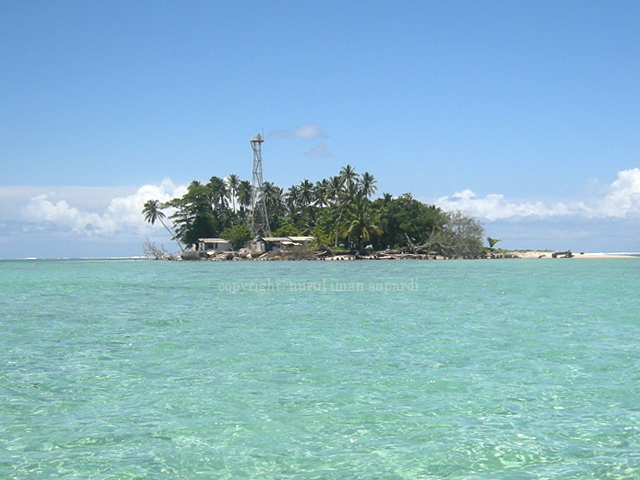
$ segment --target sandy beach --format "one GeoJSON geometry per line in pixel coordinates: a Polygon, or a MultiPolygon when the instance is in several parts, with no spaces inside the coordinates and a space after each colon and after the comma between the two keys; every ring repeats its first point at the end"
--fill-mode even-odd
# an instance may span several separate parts
{"type": "MultiPolygon", "coordinates": [[[[572,258],[592,259],[613,258],[636,258],[638,255],[630,254],[616,253],[612,254],[606,253],[571,253],[573,254],[572,258]]],[[[527,252],[513,252],[514,255],[524,259],[543,258],[551,259],[554,252],[548,251],[531,251],[527,252]]]]}
{"type": "Polygon", "coordinates": [[[583,254],[574,254],[574,258],[636,258],[639,256],[635,254],[615,253],[610,254],[604,253],[585,253],[583,254]]]}

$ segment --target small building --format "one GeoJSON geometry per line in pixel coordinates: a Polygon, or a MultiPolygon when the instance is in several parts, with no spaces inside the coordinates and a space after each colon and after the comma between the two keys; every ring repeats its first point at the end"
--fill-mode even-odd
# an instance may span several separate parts
{"type": "Polygon", "coordinates": [[[279,250],[287,251],[297,247],[302,248],[306,247],[310,243],[314,241],[316,237],[308,236],[293,236],[289,237],[261,237],[253,242],[251,245],[251,253],[255,256],[268,252],[279,250]]]}
{"type": "Polygon", "coordinates": [[[228,240],[220,238],[198,238],[197,251],[202,252],[221,252],[228,251],[232,250],[231,244],[228,240]]]}
{"type": "Polygon", "coordinates": [[[261,239],[265,246],[265,252],[269,252],[275,250],[286,249],[296,245],[296,243],[289,237],[262,237],[261,239]]]}
{"type": "Polygon", "coordinates": [[[316,238],[312,236],[290,236],[289,239],[294,242],[294,243],[299,244],[305,247],[311,243],[316,240],[316,238]]]}

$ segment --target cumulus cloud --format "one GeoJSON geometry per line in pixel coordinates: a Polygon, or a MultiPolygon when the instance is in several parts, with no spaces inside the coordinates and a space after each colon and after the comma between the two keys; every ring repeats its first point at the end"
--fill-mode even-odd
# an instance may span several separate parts
{"type": "Polygon", "coordinates": [[[320,143],[318,146],[305,153],[305,155],[313,157],[329,157],[334,155],[326,149],[326,143],[320,143]]]}
{"type": "Polygon", "coordinates": [[[329,136],[324,133],[319,125],[310,123],[306,123],[299,126],[292,131],[284,130],[275,131],[270,133],[269,137],[281,139],[296,139],[311,140],[321,138],[326,138],[329,136]]]}
{"type": "Polygon", "coordinates": [[[486,218],[490,221],[518,216],[523,217],[543,217],[569,215],[587,215],[590,209],[583,202],[567,203],[560,202],[547,205],[542,202],[522,202],[508,201],[503,194],[490,194],[483,198],[478,198],[472,190],[467,189],[448,197],[442,197],[436,200],[435,204],[446,210],[461,210],[474,216],[486,218]]]}
{"type": "Polygon", "coordinates": [[[113,220],[94,213],[82,212],[77,208],[69,206],[66,200],[61,200],[54,203],[49,200],[50,195],[44,194],[33,197],[25,208],[24,213],[27,219],[37,223],[46,222],[62,227],[67,228],[77,233],[85,232],[91,232],[96,230],[113,232],[113,220]]]}
{"type": "Polygon", "coordinates": [[[599,198],[574,202],[559,202],[548,204],[540,201],[534,202],[526,201],[522,202],[514,201],[509,201],[501,194],[490,194],[482,198],[477,197],[471,190],[467,189],[448,197],[441,197],[434,202],[444,210],[460,210],[471,215],[488,219],[490,221],[515,217],[533,217],[537,218],[573,216],[591,218],[625,218],[640,215],[640,168],[633,169],[618,172],[618,178],[608,186],[606,196],[599,198]]]}
{"type": "Polygon", "coordinates": [[[0,186],[0,219],[14,219],[18,220],[23,218],[23,207],[33,198],[44,194],[51,198],[64,199],[68,204],[78,206],[85,210],[95,211],[106,208],[113,198],[125,197],[136,192],[137,187],[127,186],[92,187],[74,186],[51,187],[25,186],[0,186]]]}
{"type": "Polygon", "coordinates": [[[618,179],[611,184],[609,193],[606,196],[599,208],[599,216],[603,216],[623,218],[632,215],[640,214],[640,168],[622,171],[618,173],[618,179]]]}
{"type": "Polygon", "coordinates": [[[73,206],[56,192],[41,194],[32,197],[21,210],[23,219],[29,222],[37,228],[46,228],[64,230],[83,235],[113,235],[117,233],[148,234],[162,225],[156,225],[152,226],[145,222],[141,213],[144,203],[150,199],[157,199],[163,202],[182,195],[186,192],[186,187],[173,185],[170,179],[166,179],[158,185],[145,185],[132,194],[111,199],[106,207],[93,212],[85,205],[73,206]]]}

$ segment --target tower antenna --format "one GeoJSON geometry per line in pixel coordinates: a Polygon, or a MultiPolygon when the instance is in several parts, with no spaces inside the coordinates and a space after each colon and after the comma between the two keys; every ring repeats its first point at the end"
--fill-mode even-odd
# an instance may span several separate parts
{"type": "Polygon", "coordinates": [[[261,146],[264,141],[264,137],[260,133],[249,140],[253,151],[252,195],[251,204],[252,211],[251,222],[251,229],[255,237],[262,235],[267,236],[271,234],[269,225],[265,200],[263,193],[262,159],[261,150],[261,146]]]}

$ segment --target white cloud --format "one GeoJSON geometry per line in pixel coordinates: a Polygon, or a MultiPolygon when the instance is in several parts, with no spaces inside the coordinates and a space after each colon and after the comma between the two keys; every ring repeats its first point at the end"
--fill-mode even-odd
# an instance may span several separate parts
{"type": "Polygon", "coordinates": [[[281,139],[298,139],[309,140],[329,137],[322,130],[322,129],[318,124],[306,123],[297,127],[292,131],[282,130],[269,133],[269,137],[281,139]]]}
{"type": "Polygon", "coordinates": [[[306,139],[313,139],[326,137],[322,130],[318,125],[306,123],[298,127],[294,130],[294,134],[295,138],[306,139]]]}
{"type": "Polygon", "coordinates": [[[35,224],[36,228],[40,228],[44,225],[85,235],[113,235],[120,231],[133,234],[148,234],[154,230],[162,227],[158,224],[152,226],[145,222],[141,212],[145,202],[150,199],[157,199],[163,202],[182,195],[186,192],[186,187],[181,186],[175,187],[170,179],[166,179],[158,185],[145,185],[132,194],[111,199],[106,207],[101,208],[99,212],[93,211],[86,204],[77,206],[70,205],[68,201],[55,192],[40,194],[32,197],[21,210],[24,220],[35,224]]]}
{"type": "Polygon", "coordinates": [[[461,192],[456,192],[452,197],[441,197],[434,202],[444,210],[461,210],[474,216],[486,218],[492,221],[516,216],[525,217],[544,217],[560,215],[580,215],[590,211],[583,202],[578,202],[566,204],[562,202],[546,205],[542,202],[510,202],[501,194],[490,194],[483,198],[479,198],[470,190],[466,189],[461,192]]]}
{"type": "Polygon", "coordinates": [[[334,155],[326,149],[326,143],[320,143],[318,146],[305,153],[305,155],[313,157],[329,157],[334,155]]]}
{"type": "Polygon", "coordinates": [[[618,172],[618,179],[611,184],[609,192],[600,206],[598,216],[614,217],[623,218],[635,214],[640,214],[640,168],[634,168],[634,169],[618,172]]]}
{"type": "Polygon", "coordinates": [[[501,194],[489,194],[483,198],[479,198],[468,188],[449,197],[442,197],[436,200],[435,204],[446,210],[460,210],[471,215],[488,219],[490,221],[515,217],[536,217],[536,218],[573,216],[591,218],[624,218],[640,214],[640,168],[618,172],[618,179],[610,184],[604,197],[572,202],[559,202],[548,204],[539,201],[535,202],[525,201],[509,201],[501,194]]]}
{"type": "Polygon", "coordinates": [[[88,234],[95,229],[103,231],[109,230],[111,234],[113,230],[113,224],[107,225],[108,219],[103,219],[100,215],[93,213],[81,212],[76,208],[70,207],[66,200],[61,200],[55,203],[49,201],[50,195],[44,194],[33,197],[24,210],[25,217],[37,223],[45,222],[49,222],[61,227],[68,228],[77,233],[81,233],[85,230],[88,234]]]}
{"type": "Polygon", "coordinates": [[[0,219],[23,219],[23,207],[34,197],[45,194],[53,198],[64,199],[69,204],[77,206],[82,209],[94,211],[106,208],[113,198],[127,196],[136,192],[137,187],[129,186],[103,187],[59,186],[55,187],[19,186],[0,187],[0,219]]]}

